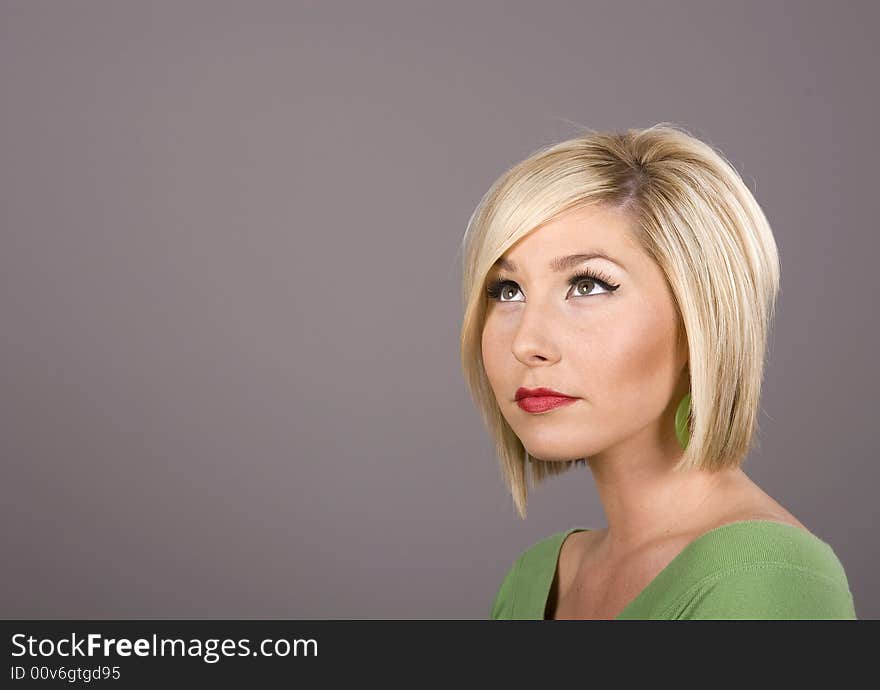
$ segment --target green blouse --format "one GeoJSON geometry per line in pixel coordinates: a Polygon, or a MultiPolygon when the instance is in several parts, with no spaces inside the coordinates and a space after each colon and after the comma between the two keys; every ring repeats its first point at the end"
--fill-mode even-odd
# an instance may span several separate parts
{"type": "MultiPolygon", "coordinates": [[[[689,543],[618,615],[614,620],[629,619],[857,619],[853,598],[843,566],[828,543],[799,527],[769,520],[747,520],[726,524],[708,531],[689,543]]],[[[573,528],[549,536],[523,551],[505,575],[490,609],[490,619],[544,619],[547,600],[556,571],[562,543],[569,534],[589,529],[573,528]]]]}

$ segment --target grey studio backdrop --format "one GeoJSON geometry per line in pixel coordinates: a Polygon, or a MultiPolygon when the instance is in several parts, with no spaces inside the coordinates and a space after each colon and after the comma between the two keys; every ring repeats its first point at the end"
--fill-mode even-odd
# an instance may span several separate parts
{"type": "Polygon", "coordinates": [[[878,487],[877,158],[877,2],[775,2],[127,2],[3,0],[0,6],[1,305],[3,618],[485,618],[502,576],[522,548],[570,526],[604,527],[604,515],[587,468],[551,480],[531,494],[527,521],[518,519],[459,368],[460,243],[469,215],[498,174],[539,147],[575,135],[579,126],[616,130],[673,121],[722,150],[739,170],[769,217],[781,252],[782,284],[763,393],[760,445],[744,464],[751,477],[833,547],[847,570],[860,618],[878,617],[878,487]]]}

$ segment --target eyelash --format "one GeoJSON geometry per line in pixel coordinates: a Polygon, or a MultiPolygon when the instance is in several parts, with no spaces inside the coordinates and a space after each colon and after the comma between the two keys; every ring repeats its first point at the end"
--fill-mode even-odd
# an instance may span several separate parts
{"type": "MultiPolygon", "coordinates": [[[[589,280],[598,283],[611,294],[621,286],[613,284],[608,276],[594,269],[592,270],[586,270],[572,275],[569,280],[569,286],[576,287],[582,280],[589,280]]],[[[519,287],[514,281],[500,278],[492,282],[487,288],[487,295],[492,299],[503,303],[515,301],[516,300],[500,300],[501,293],[504,286],[508,284],[515,285],[519,287]]],[[[582,295],[582,297],[590,297],[595,295],[582,295]]]]}

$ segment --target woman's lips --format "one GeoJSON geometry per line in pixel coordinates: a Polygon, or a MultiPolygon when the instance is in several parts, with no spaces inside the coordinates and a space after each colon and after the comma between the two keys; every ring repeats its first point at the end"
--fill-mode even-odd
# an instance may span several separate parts
{"type": "Polygon", "coordinates": [[[540,413],[565,405],[575,402],[578,398],[554,396],[531,396],[522,398],[517,401],[518,406],[525,411],[531,413],[540,413]]]}

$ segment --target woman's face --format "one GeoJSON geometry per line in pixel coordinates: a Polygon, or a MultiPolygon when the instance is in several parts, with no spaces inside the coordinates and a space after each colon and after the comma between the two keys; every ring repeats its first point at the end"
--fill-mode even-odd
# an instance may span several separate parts
{"type": "Polygon", "coordinates": [[[678,325],[673,297],[660,268],[636,243],[629,230],[629,219],[620,211],[596,207],[575,210],[533,231],[510,248],[488,275],[488,287],[501,279],[500,294],[489,296],[482,341],[484,367],[503,416],[531,455],[542,460],[571,460],[592,456],[637,437],[648,445],[636,444],[635,452],[674,441],[674,410],[686,389],[687,346],[678,325]],[[572,403],[537,413],[523,410],[514,398],[518,389],[545,387],[578,399],[572,403]],[[570,263],[556,261],[567,256],[601,252],[611,258],[572,259],[570,263]],[[596,277],[575,277],[584,273],[595,273],[596,277]]]}

